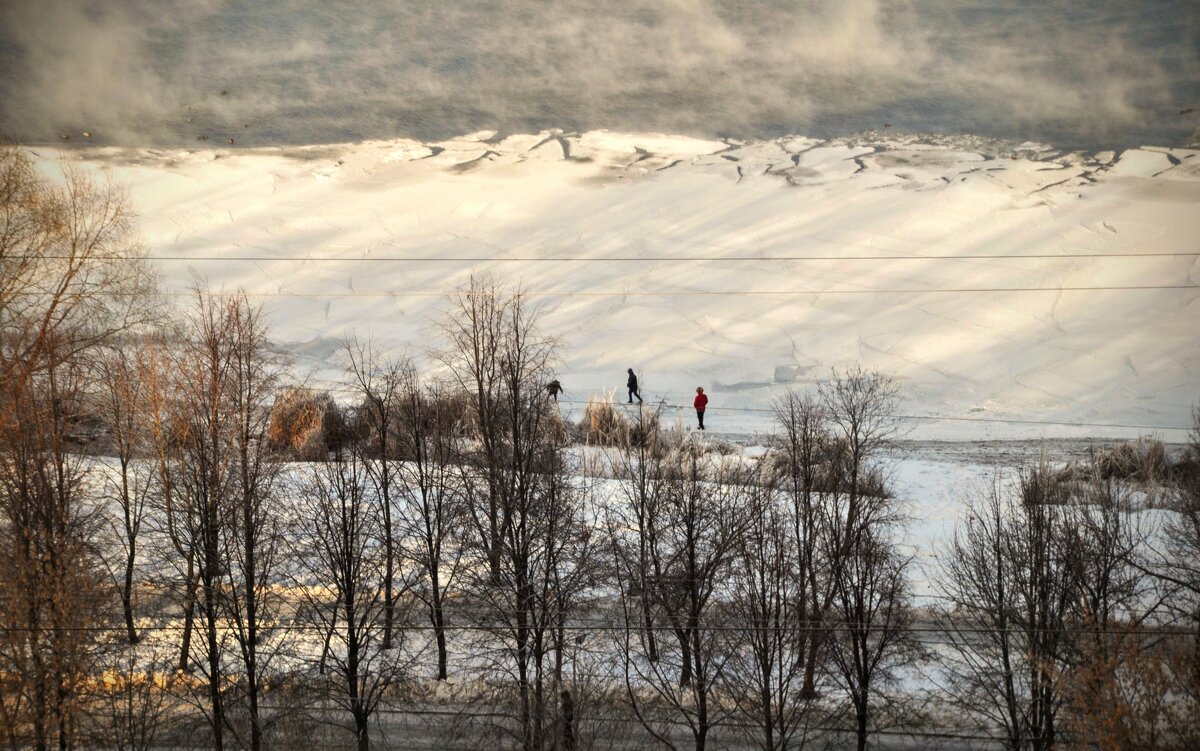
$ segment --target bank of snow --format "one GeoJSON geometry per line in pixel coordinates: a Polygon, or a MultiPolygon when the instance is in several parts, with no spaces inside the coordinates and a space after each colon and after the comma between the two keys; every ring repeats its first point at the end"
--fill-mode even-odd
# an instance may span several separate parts
{"type": "MultiPolygon", "coordinates": [[[[288,149],[171,151],[37,149],[46,162],[64,155],[129,184],[145,244],[171,290],[183,292],[199,279],[218,289],[245,288],[265,301],[276,334],[319,385],[344,379],[335,355],[345,332],[369,335],[386,350],[420,352],[433,342],[446,291],[473,272],[488,271],[526,287],[545,307],[544,328],[563,339],[561,379],[571,400],[623,385],[626,367],[639,371],[646,396],[686,405],[697,384],[711,397],[713,429],[748,433],[766,428],[769,415],[721,408],[764,409],[781,386],[812,384],[835,367],[860,362],[901,379],[906,414],[1136,425],[1186,425],[1190,405],[1200,397],[1200,291],[1192,286],[1200,248],[1200,152],[1151,148],[1093,155],[1059,154],[1029,143],[1014,150],[971,139],[866,138],[824,141],[802,138],[746,143],[598,132],[498,137],[484,132],[437,144],[395,141],[288,149]]],[[[976,438],[1092,435],[1129,436],[1147,431],[989,422],[916,422],[917,436],[976,438]]]]}

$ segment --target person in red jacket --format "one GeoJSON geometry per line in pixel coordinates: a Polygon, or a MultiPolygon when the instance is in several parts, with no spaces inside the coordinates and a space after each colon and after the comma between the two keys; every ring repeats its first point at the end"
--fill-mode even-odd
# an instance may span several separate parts
{"type": "Polygon", "coordinates": [[[704,423],[704,414],[708,401],[708,397],[706,396],[702,387],[697,387],[696,392],[696,396],[694,400],[694,406],[696,410],[700,430],[705,430],[704,423]]]}

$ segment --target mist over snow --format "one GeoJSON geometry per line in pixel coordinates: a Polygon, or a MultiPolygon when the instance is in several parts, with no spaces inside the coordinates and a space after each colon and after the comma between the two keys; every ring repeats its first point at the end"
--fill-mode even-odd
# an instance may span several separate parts
{"type": "MultiPolygon", "coordinates": [[[[489,132],[441,142],[390,140],[338,146],[250,149],[36,149],[47,169],[61,156],[129,185],[145,245],[170,291],[183,294],[195,283],[231,291],[243,286],[265,304],[276,337],[315,387],[335,387],[346,379],[339,354],[342,337],[353,332],[394,353],[408,351],[419,359],[440,340],[436,327],[449,291],[475,271],[523,285],[544,309],[544,331],[562,339],[562,381],[569,401],[623,387],[626,367],[639,371],[647,400],[688,406],[695,386],[704,385],[712,401],[709,421],[714,431],[750,433],[768,428],[769,414],[724,409],[766,409],[782,387],[811,385],[856,361],[898,377],[907,414],[1183,427],[1200,393],[1200,300],[1195,253],[1200,230],[1200,151],[1148,148],[1083,156],[1028,144],[1015,152],[983,139],[862,138],[729,142],[598,131],[497,136],[489,132]]],[[[915,437],[980,439],[1052,436],[1137,436],[1146,430],[949,421],[920,423],[915,437]]]]}
{"type": "Polygon", "coordinates": [[[195,144],[199,138],[242,145],[292,145],[406,137],[435,141],[486,128],[508,134],[550,129],[681,133],[700,137],[771,138],[797,132],[830,138],[891,124],[897,131],[970,134],[1048,142],[1067,149],[1186,145],[1200,122],[1200,115],[1180,111],[1200,107],[1200,5],[1189,0],[1084,0],[1068,3],[997,3],[985,0],[882,1],[878,0],[573,0],[549,4],[536,0],[496,3],[483,0],[377,2],[219,0],[5,0],[0,7],[0,132],[25,143],[43,143],[88,130],[94,142],[130,146],[195,144]]]}

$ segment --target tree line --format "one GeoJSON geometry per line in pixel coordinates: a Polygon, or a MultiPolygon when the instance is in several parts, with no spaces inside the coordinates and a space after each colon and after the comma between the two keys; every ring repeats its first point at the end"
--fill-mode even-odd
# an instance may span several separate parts
{"type": "Polygon", "coordinates": [[[891,494],[886,451],[900,435],[898,383],[884,374],[853,367],[777,399],[766,452],[753,456],[673,429],[651,404],[625,414],[600,399],[572,426],[543,389],[555,376],[559,348],[520,289],[477,276],[449,295],[438,344],[425,361],[392,357],[353,337],[342,348],[349,397],[339,400],[292,382],[288,362],[272,345],[263,312],[243,295],[198,291],[181,311],[163,303],[151,268],[136,246],[128,203],[120,189],[67,169],[60,181],[40,175],[25,152],[8,146],[0,156],[0,738],[8,748],[158,748],[192,743],[216,749],[404,745],[404,729],[387,720],[391,710],[442,708],[458,719],[444,737],[533,750],[619,746],[815,748],[838,742],[868,748],[889,728],[943,727],[956,715],[1006,748],[1187,748],[1200,738],[1200,437],[1156,479],[1158,514],[1143,514],[1148,484],[1097,461],[1067,471],[1044,460],[964,500],[962,517],[929,577],[937,605],[917,604],[914,546],[905,538],[906,507],[891,494]],[[929,676],[919,691],[905,684],[917,670],[929,676]]]}

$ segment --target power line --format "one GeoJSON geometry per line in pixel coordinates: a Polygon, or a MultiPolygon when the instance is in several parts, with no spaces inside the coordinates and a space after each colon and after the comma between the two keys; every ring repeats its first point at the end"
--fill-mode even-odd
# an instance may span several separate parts
{"type": "MultiPolygon", "coordinates": [[[[1013,424],[1022,424],[1054,426],[1111,428],[1119,428],[1149,430],[1174,430],[1189,431],[1194,428],[1187,426],[1172,426],[1077,422],[1019,419],[970,417],[898,414],[894,416],[902,420],[935,422],[944,421],[1013,424]]],[[[710,407],[706,411],[738,412],[751,413],[774,414],[774,410],[767,408],[729,407],[710,407]]],[[[689,410],[693,408],[689,405],[675,405],[663,403],[659,407],[674,410],[689,410]]],[[[585,401],[563,399],[559,401],[566,403],[586,405],[585,401]]]]}
{"type": "MultiPolygon", "coordinates": [[[[819,261],[950,261],[1048,259],[1052,260],[1079,259],[1194,257],[1200,256],[1200,251],[1184,252],[1112,253],[1083,253],[975,254],[963,256],[939,255],[866,255],[848,256],[826,255],[740,256],[652,256],[644,255],[507,257],[499,256],[367,256],[345,257],[302,255],[231,255],[227,256],[207,255],[190,256],[182,255],[118,256],[97,260],[111,260],[183,262],[315,262],[462,263],[573,263],[610,262],[650,263],[661,262],[774,262],[819,261]]],[[[23,260],[72,260],[73,256],[61,255],[13,256],[23,260]]]]}
{"type": "MultiPolygon", "coordinates": [[[[928,422],[939,422],[944,421],[974,423],[1019,424],[1046,426],[1151,430],[1189,431],[1193,430],[1193,426],[1173,426],[1117,423],[1101,423],[1003,418],[904,414],[898,414],[894,416],[902,420],[928,422]]],[[[765,414],[774,414],[775,410],[768,408],[738,407],[710,407],[705,411],[765,414]]],[[[360,394],[361,390],[340,382],[317,379],[324,383],[333,385],[319,388],[320,391],[351,394],[360,394]]],[[[649,409],[666,409],[680,411],[693,409],[690,405],[679,405],[662,402],[650,405],[649,409]]],[[[556,401],[560,403],[586,406],[590,401],[563,398],[556,401]]],[[[614,402],[618,407],[621,402],[614,402]]]]}
{"type": "MultiPolygon", "coordinates": [[[[782,297],[793,296],[902,294],[907,295],[942,294],[1053,292],[1106,292],[1186,290],[1200,289],[1200,284],[1178,285],[1124,285],[1102,286],[957,288],[906,288],[783,290],[671,290],[539,291],[521,290],[520,295],[527,297],[550,298],[657,297],[782,297]]],[[[447,298],[452,294],[442,291],[414,290],[373,290],[336,292],[314,291],[266,291],[240,290],[236,292],[209,291],[205,294],[219,297],[240,295],[265,298],[388,298],[395,299],[425,297],[447,298]]],[[[88,291],[89,295],[100,297],[139,297],[154,296],[140,292],[88,291]]],[[[167,297],[194,297],[196,291],[169,291],[156,294],[167,297]]],[[[17,292],[21,296],[42,296],[34,292],[17,292]]],[[[511,297],[512,292],[497,292],[494,296],[511,297]]],[[[480,295],[489,295],[484,292],[476,292],[480,295]]]]}
{"type": "MultiPolygon", "coordinates": [[[[1077,422],[1018,419],[924,415],[896,414],[896,418],[904,420],[921,421],[946,421],[1041,425],[1054,426],[1120,428],[1151,430],[1178,430],[1191,431],[1192,427],[1077,422]]],[[[735,412],[774,414],[775,410],[768,408],[732,407],[710,407],[706,410],[735,412]]],[[[679,410],[691,409],[690,405],[675,405],[664,403],[658,406],[666,409],[679,410]]],[[[586,405],[587,401],[563,399],[559,401],[566,403],[586,405]]]]}

